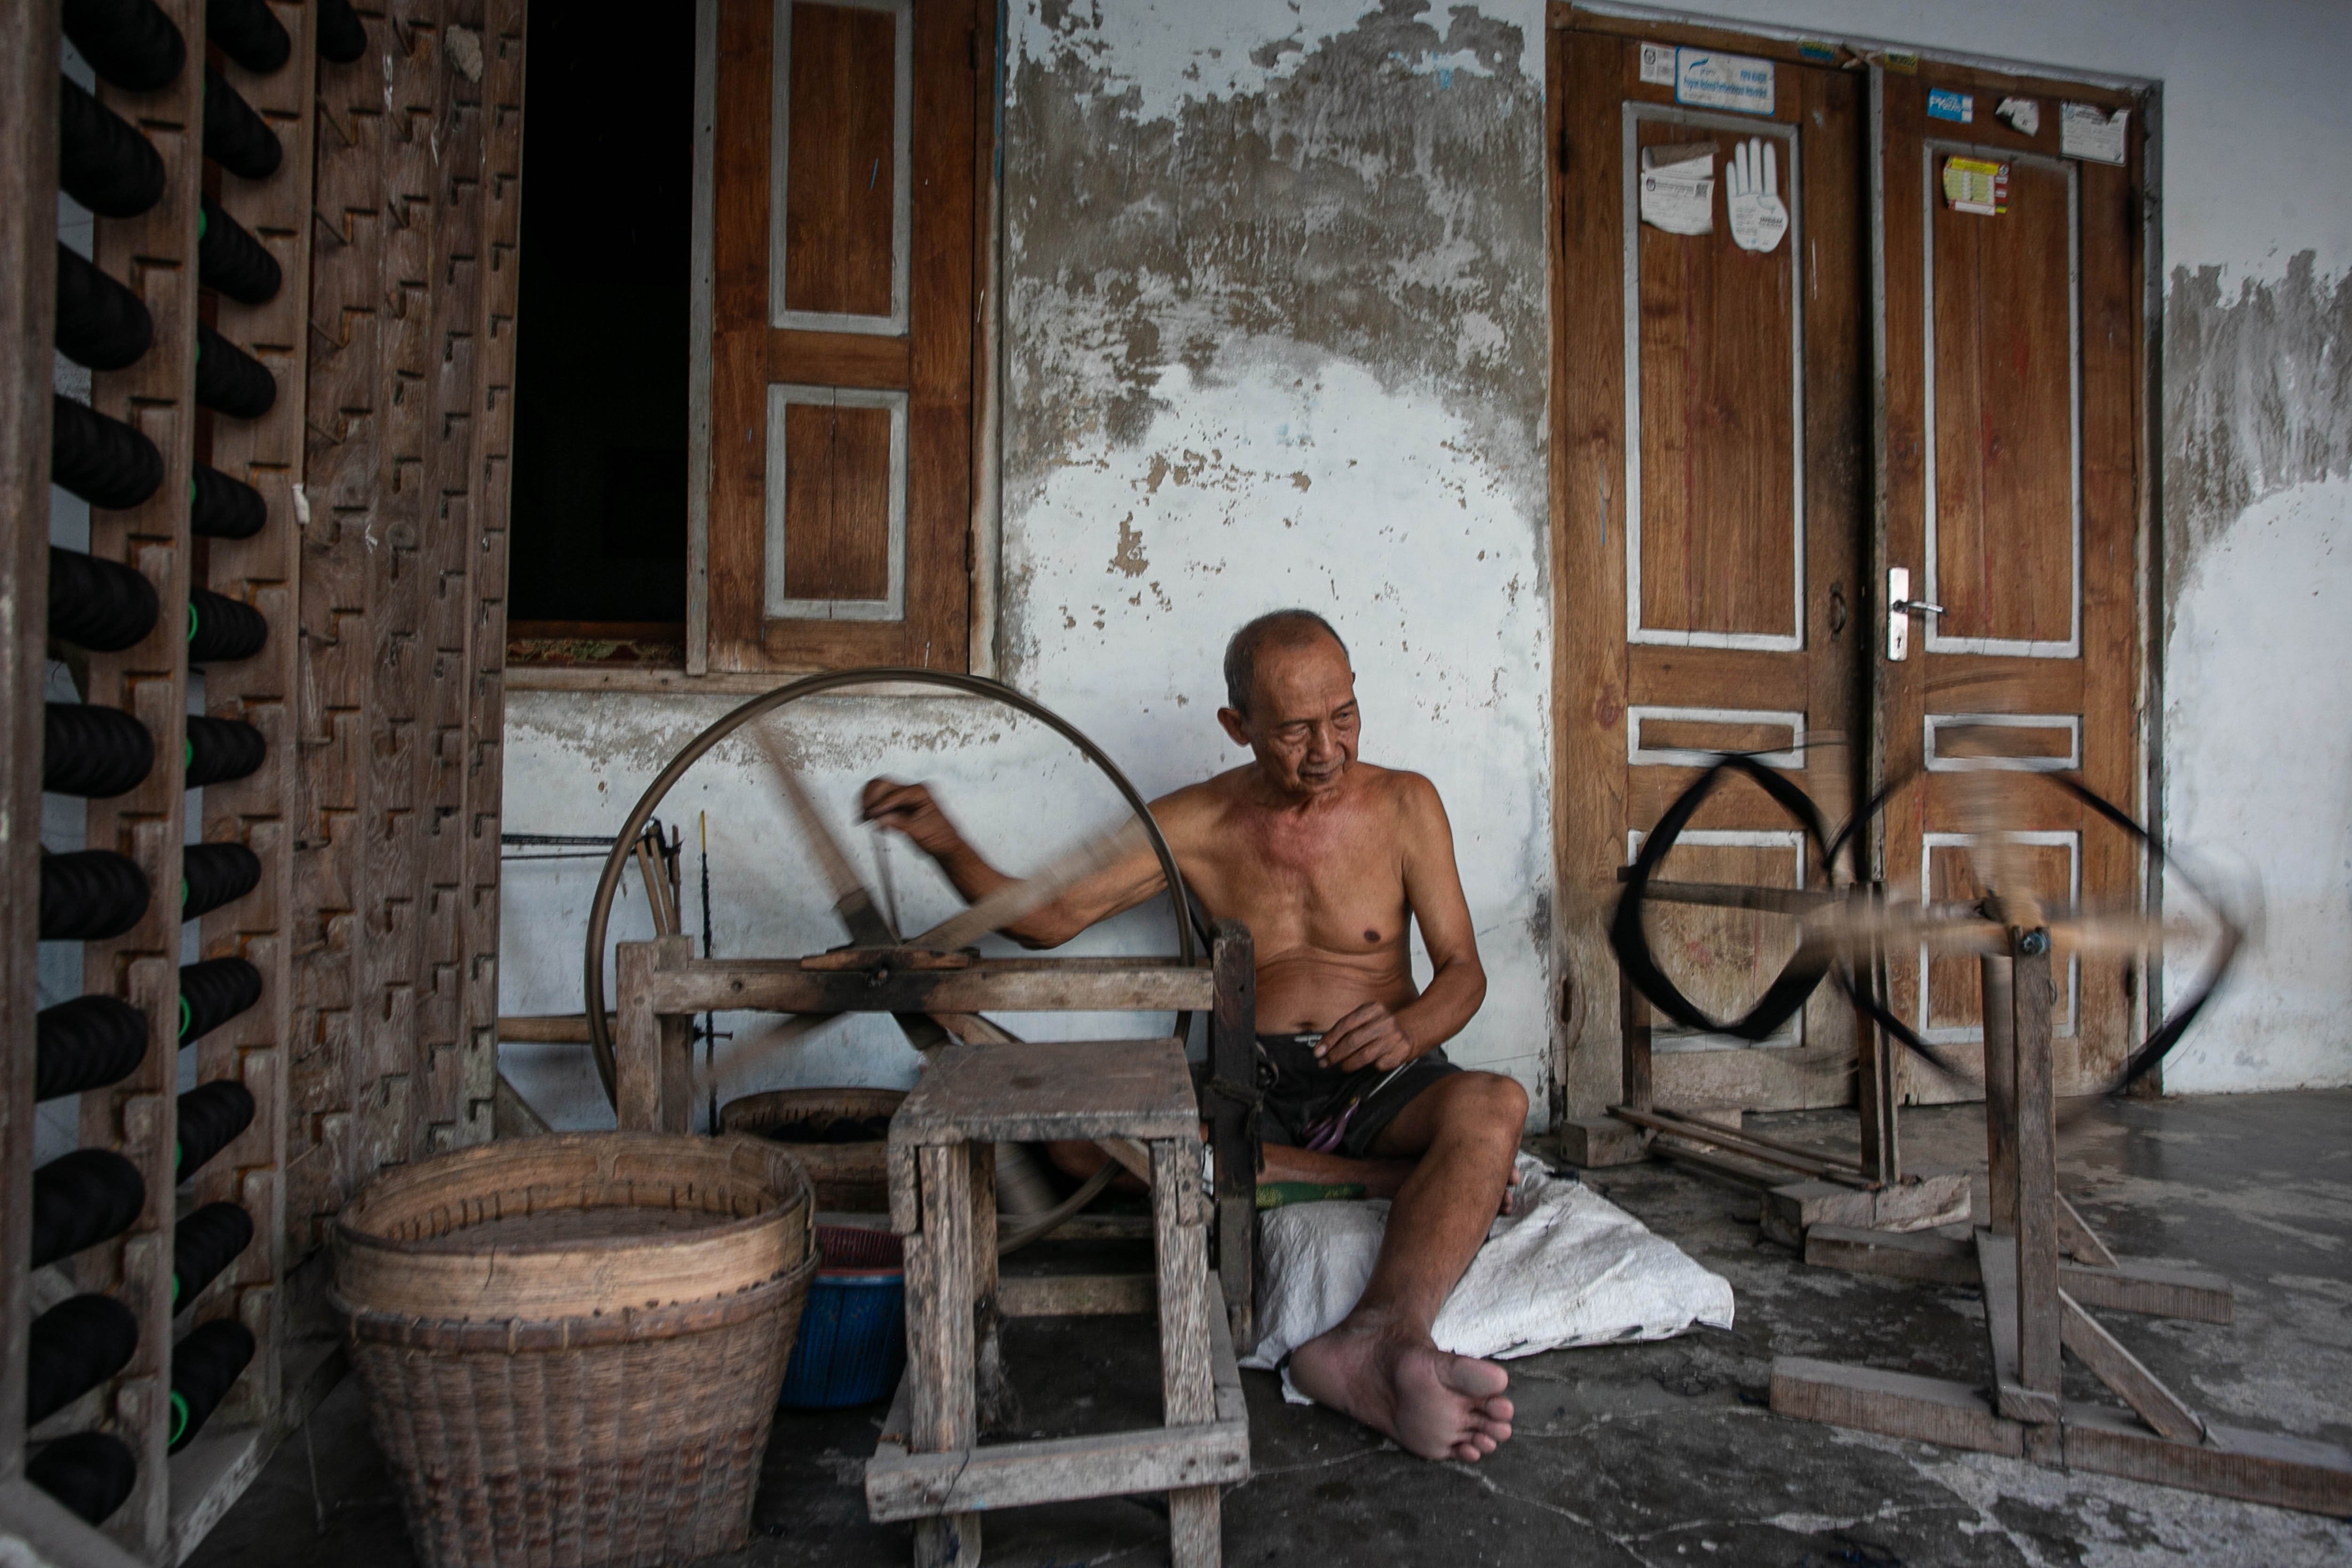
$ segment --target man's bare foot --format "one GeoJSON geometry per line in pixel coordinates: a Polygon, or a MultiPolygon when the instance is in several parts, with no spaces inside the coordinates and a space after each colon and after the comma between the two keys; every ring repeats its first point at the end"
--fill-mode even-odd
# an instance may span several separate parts
{"type": "Polygon", "coordinates": [[[1410,1451],[1424,1458],[1477,1460],[1494,1452],[1511,1434],[1512,1404],[1504,1394],[1509,1379],[1502,1368],[1491,1363],[1442,1352],[1428,1341],[1343,1325],[1295,1350],[1289,1364],[1294,1384],[1317,1402],[1339,1410],[1391,1437],[1410,1451]]]}

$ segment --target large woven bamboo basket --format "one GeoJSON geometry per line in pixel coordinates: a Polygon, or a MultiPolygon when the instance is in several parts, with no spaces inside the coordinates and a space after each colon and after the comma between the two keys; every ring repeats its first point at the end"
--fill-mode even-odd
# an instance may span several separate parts
{"type": "Polygon", "coordinates": [[[738,1548],[747,1541],[753,1490],[809,1279],[817,1266],[810,1184],[786,1148],[755,1139],[625,1132],[551,1135],[476,1147],[399,1169],[380,1178],[342,1211],[335,1227],[335,1294],[371,1403],[373,1430],[399,1480],[412,1539],[431,1568],[579,1568],[677,1563],[738,1548]]]}
{"type": "Polygon", "coordinates": [[[887,1139],[807,1142],[795,1136],[779,1136],[780,1130],[823,1128],[828,1122],[879,1120],[886,1122],[908,1096],[904,1090],[856,1088],[815,1088],[765,1091],[730,1100],[719,1110],[719,1126],[723,1131],[742,1133],[782,1143],[808,1173],[819,1210],[877,1214],[887,1210],[887,1139]]]}

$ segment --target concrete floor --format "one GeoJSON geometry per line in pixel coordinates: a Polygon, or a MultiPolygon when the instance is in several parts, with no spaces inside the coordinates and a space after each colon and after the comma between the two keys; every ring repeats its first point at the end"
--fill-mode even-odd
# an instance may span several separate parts
{"type": "MultiPolygon", "coordinates": [[[[1660,1343],[1558,1352],[1509,1363],[1520,1415],[1516,1439],[1482,1465],[1421,1463],[1331,1412],[1284,1405],[1271,1376],[1247,1373],[1255,1477],[1224,1496],[1227,1563],[1445,1566],[1470,1563],[1830,1565],[2259,1564],[2268,1568],[2352,1563],[2352,1523],[1783,1420],[1765,1408],[1770,1357],[1793,1352],[1979,1382],[1986,1375],[1982,1306],[1973,1291],[1917,1287],[1808,1268],[1756,1233],[1754,1198],[1657,1164],[1591,1173],[1593,1184],[1733,1281],[1739,1326],[1660,1343]]],[[[2063,1187],[2117,1252],[2219,1270],[2237,1284],[2235,1324],[2215,1327],[2103,1314],[2120,1339],[2195,1406],[2225,1422],[2352,1444],[2352,1091],[2116,1105],[2062,1135],[2063,1187]]],[[[355,1385],[347,1380],[189,1560],[189,1568],[405,1568],[415,1562],[355,1385]]],[[[907,1563],[908,1530],[866,1521],[859,1473],[881,1422],[878,1407],[778,1419],[747,1550],[712,1562],[736,1568],[907,1563]]],[[[1149,1424],[1157,1415],[1156,1354],[1143,1321],[1015,1323],[1007,1350],[1033,1424],[1063,1432],[1149,1424]]],[[[985,1523],[988,1561],[1011,1568],[1166,1562],[1164,1519],[1142,1500],[1111,1500],[994,1514],[985,1523]]],[[[1981,1117],[1971,1107],[1908,1114],[1906,1157],[1923,1163],[1982,1164],[1981,1117]]],[[[1853,1138],[1850,1115],[1772,1118],[1779,1134],[1829,1146],[1853,1138]]],[[[2070,1364],[2070,1396],[2105,1397],[2070,1364]]]]}

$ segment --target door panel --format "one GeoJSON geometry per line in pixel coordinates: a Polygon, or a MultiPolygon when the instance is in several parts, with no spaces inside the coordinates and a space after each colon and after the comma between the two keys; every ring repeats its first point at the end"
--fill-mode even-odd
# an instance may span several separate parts
{"type": "MultiPolygon", "coordinates": [[[[1778,62],[1770,116],[1696,110],[1675,103],[1672,88],[1642,81],[1637,40],[1571,30],[1558,35],[1554,80],[1561,84],[1560,384],[1560,834],[1574,973],[1584,1004],[1570,1100],[1610,1094],[1618,1052],[1614,970],[1599,936],[1622,867],[1657,817],[1717,750],[1756,751],[1837,813],[1854,796],[1867,630],[1857,613],[1868,518],[1863,81],[1853,73],[1778,62]],[[1643,148],[1712,149],[1711,233],[1679,234],[1643,221],[1639,194],[1643,148]],[[1729,230],[1727,184],[1737,148],[1769,145],[1790,226],[1770,249],[1743,249],[1729,230]]],[[[1764,1046],[1659,1030],[1654,1092],[1666,1106],[1833,1104],[1851,1098],[1852,1014],[1825,996],[1764,1046]]],[[[1778,971],[1794,939],[1785,923],[1742,912],[1659,907],[1651,926],[1662,962],[1686,992],[1717,1016],[1747,1010],[1778,971]]],[[[1809,876],[1789,818],[1743,779],[1712,796],[1664,866],[1667,878],[1800,885],[1809,876]]]]}
{"type": "MultiPolygon", "coordinates": [[[[1980,898],[1986,871],[1971,832],[1991,822],[2020,830],[2012,874],[2045,899],[2130,901],[2138,894],[2138,858],[2128,840],[2034,774],[2077,768],[2094,789],[2137,816],[2139,661],[2137,430],[2141,377],[2136,201],[2142,128],[2133,123],[2124,166],[2062,156],[2059,103],[2129,104],[2118,94],[1923,63],[1919,75],[1880,74],[1885,226],[1885,566],[1909,570],[1916,598],[1936,605],[1902,663],[1876,658],[1885,777],[1902,781],[1884,818],[1884,868],[1898,902],[1980,898]],[[2030,137],[1987,112],[1958,125],[1927,116],[1930,88],[1963,92],[1978,107],[2021,97],[2039,103],[2041,128],[2030,137]],[[1946,198],[1944,171],[1954,157],[2006,168],[2006,210],[1968,211],[1946,198]]],[[[2061,1091],[2093,1086],[2122,1064],[2137,1013],[2136,973],[2124,959],[2068,956],[2053,1013],[2061,1091]]],[[[1920,954],[1890,963],[1895,1009],[1971,1068],[1981,1043],[1974,963],[1920,954]]],[[[1975,1092],[1915,1068],[1907,1080],[1913,1098],[1942,1099],[1975,1092]]]]}

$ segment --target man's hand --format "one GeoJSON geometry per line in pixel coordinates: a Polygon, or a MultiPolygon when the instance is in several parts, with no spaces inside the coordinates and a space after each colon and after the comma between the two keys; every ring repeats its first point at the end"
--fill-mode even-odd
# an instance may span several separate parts
{"type": "Polygon", "coordinates": [[[936,802],[928,787],[919,784],[905,784],[881,776],[866,784],[861,795],[861,820],[898,832],[936,859],[965,848],[964,839],[936,802]]]}
{"type": "Polygon", "coordinates": [[[1348,1071],[1371,1068],[1390,1071],[1418,1056],[1419,1050],[1390,1009],[1383,1004],[1372,1001],[1347,1013],[1326,1032],[1316,1047],[1317,1058],[1325,1066],[1348,1071]]]}

